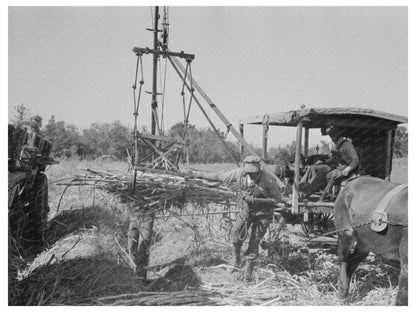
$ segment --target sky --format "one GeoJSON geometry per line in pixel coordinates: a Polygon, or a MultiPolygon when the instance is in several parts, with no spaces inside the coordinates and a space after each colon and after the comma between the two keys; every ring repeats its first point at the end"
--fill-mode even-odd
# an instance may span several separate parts
{"type": "MultiPolygon", "coordinates": [[[[307,108],[332,107],[364,107],[408,117],[408,12],[406,7],[252,7],[200,7],[170,6],[169,11],[169,50],[196,54],[191,66],[193,77],[232,124],[238,129],[238,120],[247,116],[293,110],[304,104],[307,108]]],[[[57,119],[73,124],[82,129],[96,122],[111,122],[116,120],[133,127],[133,86],[137,57],[132,51],[132,47],[152,47],[153,34],[145,29],[152,27],[152,7],[21,7],[8,8],[8,119],[12,118],[15,106],[23,103],[31,113],[42,115],[45,125],[52,115],[57,119]]],[[[168,66],[163,114],[165,129],[183,120],[181,81],[172,68],[168,66]]],[[[269,147],[287,144],[295,139],[295,130],[281,127],[271,127],[269,147]]],[[[140,102],[139,127],[150,127],[150,111],[151,95],[144,93],[140,102]]],[[[152,56],[143,55],[144,91],[151,91],[152,56]]],[[[258,126],[248,126],[245,135],[249,142],[260,147],[262,129],[258,126]]],[[[190,122],[198,127],[210,127],[194,103],[190,115],[190,122]]],[[[210,114],[217,127],[224,132],[227,128],[214,115],[210,114]]],[[[312,133],[311,145],[323,138],[312,133]]],[[[159,99],[159,114],[162,114],[161,99],[159,99]]],[[[165,67],[165,60],[160,60],[161,69],[165,67]]]]}

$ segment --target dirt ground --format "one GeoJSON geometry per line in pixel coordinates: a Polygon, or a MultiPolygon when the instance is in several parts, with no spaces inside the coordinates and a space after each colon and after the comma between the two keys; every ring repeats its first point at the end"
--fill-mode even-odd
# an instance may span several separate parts
{"type": "Polygon", "coordinates": [[[155,233],[150,255],[149,281],[145,282],[136,276],[126,255],[127,243],[126,239],[129,213],[127,207],[103,193],[80,187],[66,189],[55,182],[64,178],[64,172],[77,171],[79,164],[72,164],[70,169],[56,168],[50,175],[50,203],[51,207],[45,249],[30,259],[10,259],[12,272],[17,274],[17,279],[9,277],[9,305],[227,305],[389,305],[393,304],[397,288],[398,270],[383,263],[378,257],[371,256],[358,269],[352,282],[350,300],[344,301],[338,300],[335,292],[338,272],[335,238],[318,235],[304,236],[299,224],[288,225],[290,251],[287,263],[283,265],[279,255],[270,255],[267,250],[262,249],[256,263],[252,282],[243,281],[241,271],[230,273],[226,271],[231,259],[231,250],[227,235],[229,228],[224,228],[220,215],[210,216],[190,216],[195,209],[186,207],[175,216],[158,216],[154,228],[155,233]]]}

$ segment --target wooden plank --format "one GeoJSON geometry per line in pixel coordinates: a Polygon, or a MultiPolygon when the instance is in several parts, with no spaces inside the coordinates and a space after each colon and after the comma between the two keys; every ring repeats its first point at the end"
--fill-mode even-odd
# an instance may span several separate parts
{"type": "Polygon", "coordinates": [[[193,60],[195,57],[195,55],[193,54],[184,53],[183,51],[179,52],[173,52],[166,50],[153,49],[145,48],[134,47],[133,50],[133,52],[137,54],[138,53],[147,54],[152,53],[150,54],[163,55],[164,57],[169,56],[173,56],[181,58],[189,59],[193,60]]]}
{"type": "Polygon", "coordinates": [[[167,155],[171,152],[173,148],[169,149],[168,151],[164,152],[158,151],[160,150],[149,141],[145,140],[143,140],[144,142],[145,143],[152,148],[153,148],[154,152],[158,154],[159,156],[159,157],[155,159],[161,159],[167,163],[173,168],[176,168],[179,172],[179,167],[178,167],[170,161],[167,157],[167,155]]]}
{"type": "Polygon", "coordinates": [[[267,151],[268,139],[269,123],[268,125],[269,118],[267,114],[265,114],[263,118],[263,134],[262,153],[262,157],[266,162],[268,158],[267,151]]]}
{"type": "Polygon", "coordinates": [[[385,173],[385,180],[390,181],[391,168],[392,148],[392,134],[393,130],[391,129],[387,131],[386,136],[386,154],[385,173]]]}
{"type": "Polygon", "coordinates": [[[300,204],[299,209],[299,213],[328,213],[333,214],[334,212],[333,204],[332,202],[332,206],[328,205],[325,205],[323,202],[319,203],[315,202],[317,203],[310,203],[310,205],[308,205],[300,204]]]}
{"type": "MultiPolygon", "coordinates": [[[[240,156],[241,160],[240,158],[241,162],[243,159],[242,160],[244,153],[244,147],[242,143],[240,142],[237,143],[239,144],[240,156]]],[[[241,137],[245,138],[244,137],[244,124],[240,124],[239,126],[239,130],[241,137]]]]}
{"type": "Polygon", "coordinates": [[[296,144],[295,161],[295,165],[294,180],[292,198],[292,213],[297,214],[299,213],[299,208],[298,204],[299,198],[299,192],[300,170],[300,156],[301,152],[302,136],[303,123],[301,119],[298,123],[297,130],[296,144]]]}
{"type": "MultiPolygon", "coordinates": [[[[309,117],[314,123],[318,120],[324,117],[332,117],[342,120],[353,119],[357,117],[361,117],[365,119],[371,119],[375,118],[388,124],[393,123],[393,124],[406,123],[408,122],[408,118],[403,116],[377,111],[371,109],[355,108],[311,108],[307,109],[296,110],[278,113],[270,114],[270,125],[276,125],[297,126],[297,119],[303,117],[309,117]]],[[[239,123],[250,124],[262,124],[263,115],[254,115],[256,116],[251,116],[241,119],[239,123]]],[[[383,125],[369,125],[365,127],[383,128],[383,125]]],[[[317,127],[323,126],[322,122],[317,127]]],[[[353,125],[359,127],[359,123],[353,125]]],[[[342,125],[347,127],[348,125],[342,125]]]]}
{"type": "Polygon", "coordinates": [[[138,133],[138,137],[145,139],[161,141],[179,144],[181,145],[185,145],[185,141],[177,138],[173,138],[165,136],[155,135],[144,133],[138,133]]]}
{"type": "Polygon", "coordinates": [[[308,155],[309,143],[309,128],[305,128],[304,141],[304,154],[305,160],[308,155]]]}
{"type": "Polygon", "coordinates": [[[182,177],[186,177],[186,175],[185,173],[181,173],[177,171],[173,171],[160,169],[151,168],[147,168],[143,166],[139,165],[133,167],[134,170],[139,170],[145,172],[151,172],[159,174],[166,174],[178,176],[182,177]]]}

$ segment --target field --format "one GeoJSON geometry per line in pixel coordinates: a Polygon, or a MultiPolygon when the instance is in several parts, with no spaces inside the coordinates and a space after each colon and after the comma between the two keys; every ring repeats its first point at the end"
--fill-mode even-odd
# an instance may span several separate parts
{"type": "MultiPolygon", "coordinates": [[[[92,162],[66,160],[48,169],[50,200],[49,226],[46,234],[47,248],[29,261],[15,260],[12,272],[18,272],[18,280],[9,281],[9,305],[239,305],[389,305],[393,304],[397,288],[397,270],[383,263],[373,255],[359,267],[352,282],[350,300],[338,301],[335,291],[338,271],[335,239],[315,236],[304,237],[298,225],[288,225],[290,248],[288,263],[283,266],[280,261],[270,257],[264,250],[256,261],[253,282],[242,281],[240,272],[229,274],[225,269],[231,258],[231,252],[225,231],[220,226],[221,216],[192,215],[196,208],[187,206],[168,218],[157,218],[154,228],[155,234],[150,256],[150,282],[146,283],[136,277],[125,254],[127,247],[126,236],[130,212],[129,207],[108,194],[89,187],[66,185],[75,174],[82,174],[84,168],[110,169],[127,172],[127,164],[104,160],[92,162]]],[[[398,159],[393,162],[392,182],[407,183],[407,159],[398,159]]],[[[194,167],[211,171],[229,169],[231,165],[200,165],[194,167]]]]}

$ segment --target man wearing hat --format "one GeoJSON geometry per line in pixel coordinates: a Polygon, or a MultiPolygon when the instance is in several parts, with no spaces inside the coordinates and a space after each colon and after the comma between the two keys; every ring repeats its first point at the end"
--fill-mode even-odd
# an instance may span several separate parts
{"type": "Polygon", "coordinates": [[[347,178],[357,171],[359,163],[359,158],[355,149],[351,141],[342,135],[342,128],[331,126],[332,127],[322,128],[321,131],[322,135],[329,135],[334,144],[336,149],[333,153],[332,157],[324,162],[320,161],[309,167],[308,169],[302,178],[299,185],[299,190],[307,197],[315,192],[325,188],[330,179],[339,180],[343,178],[347,178]]]}
{"type": "Polygon", "coordinates": [[[194,177],[198,177],[213,181],[220,181],[228,184],[235,183],[239,187],[242,197],[240,211],[233,226],[230,239],[232,244],[233,252],[232,272],[241,265],[240,253],[242,244],[247,237],[248,228],[252,226],[250,241],[245,256],[246,260],[245,279],[250,280],[254,263],[254,259],[258,256],[259,244],[266,232],[269,225],[273,219],[273,203],[266,204],[262,203],[256,203],[256,198],[267,198],[272,199],[279,203],[282,199],[282,195],[275,178],[270,174],[262,169],[260,164],[261,158],[257,156],[247,156],[244,160],[244,167],[239,167],[227,172],[208,173],[206,172],[194,172],[194,177]]]}

